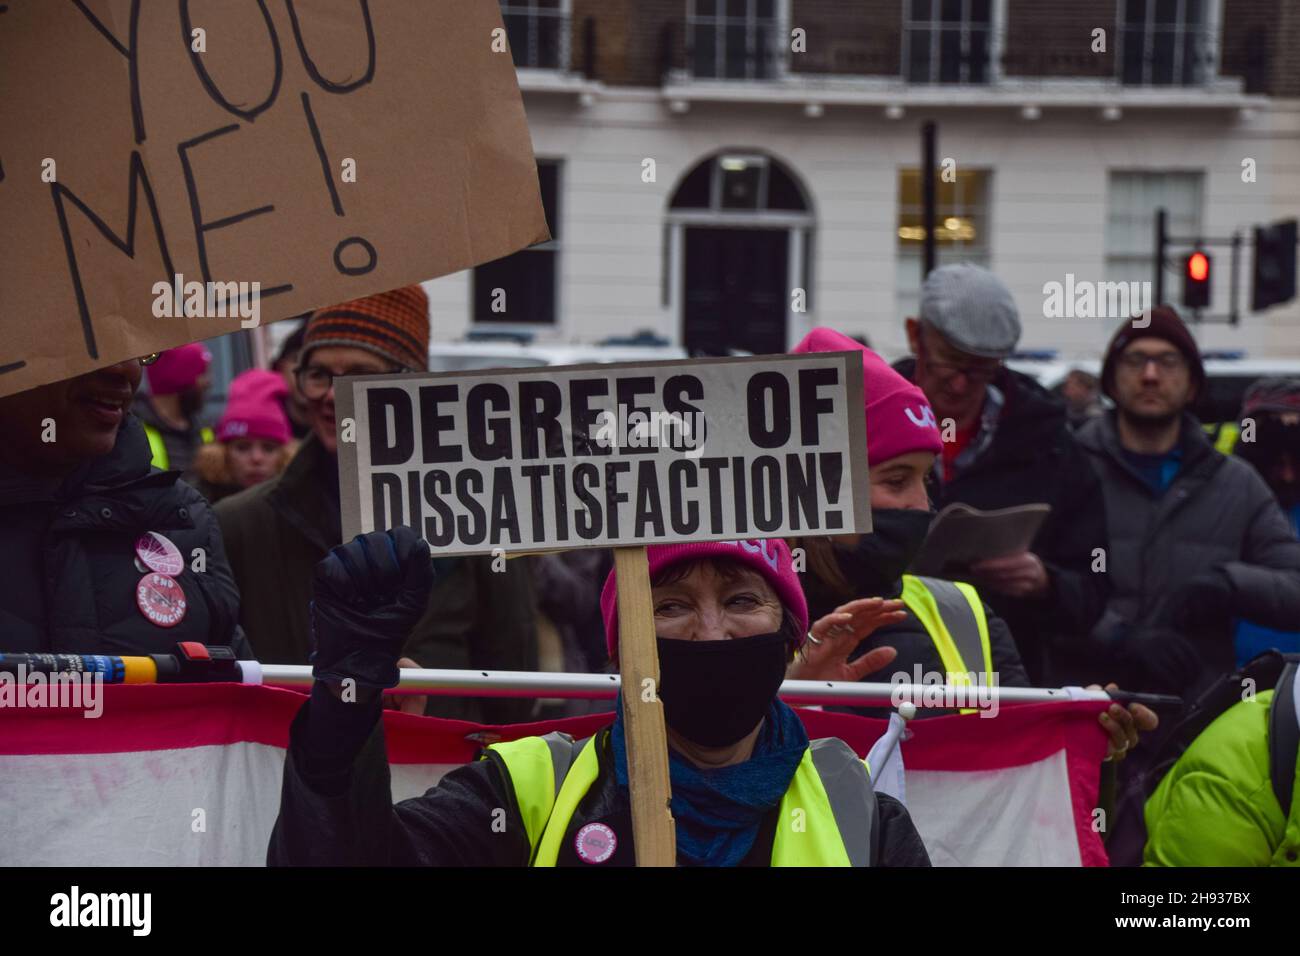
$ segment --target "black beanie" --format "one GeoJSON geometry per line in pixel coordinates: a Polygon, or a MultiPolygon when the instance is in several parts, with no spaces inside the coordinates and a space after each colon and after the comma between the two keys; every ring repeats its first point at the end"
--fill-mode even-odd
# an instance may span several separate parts
{"type": "Polygon", "coordinates": [[[1115,368],[1121,353],[1135,340],[1152,337],[1166,340],[1181,352],[1187,362],[1192,381],[1199,392],[1204,379],[1204,370],[1198,346],[1186,326],[1171,306],[1159,305],[1142,314],[1126,321],[1113,336],[1108,347],[1101,374],[1101,386],[1104,394],[1114,400],[1113,388],[1115,368]]]}

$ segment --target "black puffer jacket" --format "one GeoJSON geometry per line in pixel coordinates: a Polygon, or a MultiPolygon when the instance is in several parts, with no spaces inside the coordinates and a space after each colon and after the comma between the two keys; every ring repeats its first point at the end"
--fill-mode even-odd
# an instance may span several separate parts
{"type": "Polygon", "coordinates": [[[233,645],[241,658],[252,657],[238,624],[239,597],[223,547],[219,528],[205,500],[174,473],[152,470],[148,443],[141,422],[128,414],[112,453],[87,463],[62,481],[41,482],[9,468],[0,468],[0,545],[4,560],[0,577],[0,651],[132,655],[169,652],[178,641],[233,645]],[[153,624],[137,607],[135,588],[143,575],[135,564],[135,540],[148,530],[163,533],[178,547],[186,565],[177,579],[185,594],[188,609],[182,621],[170,628],[153,624]],[[196,548],[203,549],[206,569],[193,571],[196,548]]]}
{"type": "MultiPolygon", "coordinates": [[[[1064,405],[1027,376],[1004,368],[995,382],[1006,401],[992,444],[977,460],[948,483],[931,485],[931,498],[939,510],[956,501],[987,511],[1043,501],[1052,509],[1031,546],[1049,572],[1051,583],[1047,595],[1037,599],[1009,597],[984,588],[981,595],[1009,626],[1031,678],[1041,687],[1080,683],[1081,677],[1073,668],[1072,649],[1085,639],[1100,617],[1109,595],[1107,574],[1092,572],[1096,549],[1108,548],[1105,496],[1097,473],[1070,431],[1064,405]]],[[[914,359],[897,363],[894,368],[911,381],[915,368],[914,359]]]]}

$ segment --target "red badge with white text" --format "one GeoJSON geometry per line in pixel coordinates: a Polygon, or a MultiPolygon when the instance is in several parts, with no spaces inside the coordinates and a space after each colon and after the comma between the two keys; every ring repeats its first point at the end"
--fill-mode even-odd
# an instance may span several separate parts
{"type": "Polygon", "coordinates": [[[184,619],[187,609],[187,603],[183,590],[177,581],[167,575],[156,573],[148,573],[141,578],[137,586],[137,605],[141,613],[150,621],[157,626],[169,628],[178,624],[184,619]]]}
{"type": "Polygon", "coordinates": [[[589,823],[581,828],[576,834],[575,845],[578,856],[587,863],[598,864],[607,861],[614,853],[617,846],[617,839],[613,830],[603,823],[589,823]]]}
{"type": "Polygon", "coordinates": [[[180,574],[184,567],[183,559],[177,546],[165,536],[156,532],[147,532],[138,538],[135,544],[135,552],[140,561],[150,570],[164,575],[175,576],[180,574]]]}

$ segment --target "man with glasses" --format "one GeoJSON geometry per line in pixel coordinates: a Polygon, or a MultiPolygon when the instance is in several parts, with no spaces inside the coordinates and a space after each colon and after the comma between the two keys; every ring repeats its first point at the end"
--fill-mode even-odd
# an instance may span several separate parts
{"type": "MultiPolygon", "coordinates": [[[[334,380],[340,376],[426,371],[429,335],[428,298],[418,284],[318,310],[307,323],[295,378],[310,411],[311,431],[282,475],[222,501],[216,508],[241,596],[241,619],[258,660],[267,663],[306,664],[311,650],[309,616],[313,570],[342,539],[337,452],[337,425],[334,380]]],[[[536,670],[537,651],[531,583],[522,561],[509,561],[501,574],[492,572],[489,558],[435,560],[438,575],[426,610],[407,643],[403,666],[536,670]]],[[[527,720],[532,702],[436,698],[429,708],[436,715],[494,722],[527,720]]],[[[404,709],[423,709],[423,698],[405,698],[404,709]]]]}
{"type": "Polygon", "coordinates": [[[1233,619],[1242,617],[1267,627],[1294,629],[1300,617],[1300,543],[1265,480],[1245,461],[1216,452],[1189,409],[1205,380],[1197,343],[1172,308],[1162,305],[1120,327],[1111,341],[1102,371],[1102,387],[1117,407],[1081,428],[1078,438],[1093,460],[1103,481],[1111,541],[1107,567],[1113,595],[1092,636],[1091,651],[1097,674],[1117,675],[1125,688],[1191,696],[1214,675],[1232,670],[1234,663],[1233,619]]]}
{"type": "Polygon", "coordinates": [[[1104,504],[1099,480],[1072,436],[1063,404],[1028,377],[1003,366],[1019,340],[1022,326],[1010,291],[992,272],[971,264],[955,264],[933,270],[923,285],[919,317],[907,318],[906,331],[914,358],[897,363],[894,368],[922,388],[934,409],[944,446],[931,481],[931,498],[939,509],[957,501],[984,511],[1042,502],[1052,509],[1030,548],[1019,553],[985,560],[953,573],[978,587],[987,602],[1008,624],[1034,683],[1081,683],[1077,646],[1090,631],[1106,602],[1107,575],[1093,571],[1096,553],[1107,546],[1104,504]]]}

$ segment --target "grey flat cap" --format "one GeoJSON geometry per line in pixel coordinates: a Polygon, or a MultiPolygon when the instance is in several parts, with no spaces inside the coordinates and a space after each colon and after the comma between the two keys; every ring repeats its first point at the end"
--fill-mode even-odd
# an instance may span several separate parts
{"type": "Polygon", "coordinates": [[[956,348],[975,356],[991,358],[1004,358],[1013,352],[1021,334],[1021,325],[1015,303],[1007,286],[990,271],[969,262],[943,266],[933,270],[923,284],[920,302],[920,318],[939,332],[956,348]]]}

